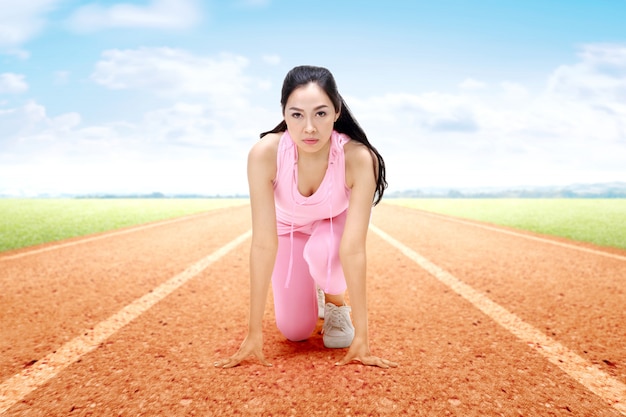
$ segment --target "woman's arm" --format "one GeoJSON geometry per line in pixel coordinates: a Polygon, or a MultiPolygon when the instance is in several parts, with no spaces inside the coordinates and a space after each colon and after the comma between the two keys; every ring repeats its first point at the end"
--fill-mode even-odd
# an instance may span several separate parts
{"type": "Polygon", "coordinates": [[[352,344],[346,356],[336,364],[343,365],[355,359],[367,365],[375,365],[385,368],[398,366],[396,363],[380,358],[371,355],[369,347],[366,290],[366,240],[374,194],[376,189],[376,179],[371,152],[361,144],[349,142],[346,146],[346,182],[351,191],[349,205],[345,227],[340,245],[340,257],[348,289],[352,311],[353,323],[355,327],[355,336],[352,344]]]}
{"type": "Polygon", "coordinates": [[[216,362],[214,366],[229,368],[237,365],[248,356],[255,355],[264,365],[272,366],[265,359],[262,352],[263,344],[262,326],[264,312],[278,245],[273,185],[273,180],[276,174],[276,153],[278,138],[274,135],[269,135],[254,145],[248,156],[248,177],[252,218],[252,240],[250,256],[250,306],[249,311],[248,334],[237,353],[228,359],[216,362]]]}
{"type": "Polygon", "coordinates": [[[276,150],[272,141],[273,137],[267,137],[256,146],[250,152],[248,162],[248,177],[252,218],[252,241],[250,259],[250,303],[249,332],[260,333],[262,329],[262,322],[268,290],[275,261],[278,243],[274,197],[273,182],[276,172],[276,150]]]}

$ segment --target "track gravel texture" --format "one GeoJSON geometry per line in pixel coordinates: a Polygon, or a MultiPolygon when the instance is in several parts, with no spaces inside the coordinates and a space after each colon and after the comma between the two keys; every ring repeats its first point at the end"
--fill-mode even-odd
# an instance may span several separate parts
{"type": "Polygon", "coordinates": [[[245,336],[248,300],[249,207],[235,207],[100,235],[0,254],[0,416],[316,416],[400,415],[427,416],[626,416],[626,253],[447,217],[382,203],[375,209],[368,241],[368,296],[371,346],[374,354],[399,362],[397,369],[368,368],[356,363],[339,368],[333,365],[346,351],[324,349],[319,329],[304,343],[287,342],[274,326],[271,298],[266,307],[264,352],[274,367],[263,367],[253,357],[235,369],[215,369],[213,360],[233,354],[245,336]]]}

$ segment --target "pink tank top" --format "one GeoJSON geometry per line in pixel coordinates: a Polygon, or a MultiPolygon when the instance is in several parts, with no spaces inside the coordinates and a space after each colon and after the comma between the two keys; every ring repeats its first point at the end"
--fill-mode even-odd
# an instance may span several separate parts
{"type": "Polygon", "coordinates": [[[344,144],[350,140],[348,136],[333,131],[331,135],[331,144],[327,171],[318,189],[314,194],[308,197],[301,195],[297,188],[298,174],[297,166],[298,154],[297,148],[287,130],[280,139],[277,155],[277,171],[274,183],[274,190],[278,235],[284,235],[295,231],[310,234],[315,221],[326,219],[331,219],[344,212],[348,206],[350,190],[345,183],[345,169],[344,144]]]}
{"type": "MultiPolygon", "coordinates": [[[[319,187],[314,194],[308,197],[302,196],[298,190],[298,172],[297,168],[298,154],[297,148],[287,130],[280,139],[277,155],[277,171],[274,183],[274,192],[278,235],[290,234],[291,243],[291,251],[285,287],[289,287],[292,272],[293,258],[293,232],[311,234],[316,221],[329,219],[331,236],[333,232],[333,218],[347,210],[350,196],[350,189],[346,186],[344,144],[350,140],[349,136],[333,131],[331,135],[331,142],[328,165],[325,175],[319,187]]],[[[331,275],[331,261],[329,256],[327,266],[326,289],[331,275]]],[[[330,239],[330,251],[333,252],[337,243],[330,239]]]]}

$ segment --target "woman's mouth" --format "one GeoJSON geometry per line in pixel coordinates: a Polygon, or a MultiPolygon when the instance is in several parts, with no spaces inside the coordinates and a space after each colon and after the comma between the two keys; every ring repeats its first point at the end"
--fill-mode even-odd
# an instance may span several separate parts
{"type": "Polygon", "coordinates": [[[318,139],[312,138],[305,138],[307,139],[303,139],[303,142],[308,145],[313,145],[317,143],[318,141],[318,139]]]}

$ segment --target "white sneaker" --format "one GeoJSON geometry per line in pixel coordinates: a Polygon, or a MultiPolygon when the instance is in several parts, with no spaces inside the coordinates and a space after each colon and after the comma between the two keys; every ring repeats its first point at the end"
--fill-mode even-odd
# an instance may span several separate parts
{"type": "Polygon", "coordinates": [[[318,318],[324,319],[324,315],[325,315],[324,311],[325,299],[325,294],[323,290],[319,287],[317,287],[317,291],[318,311],[318,318]]]}
{"type": "Polygon", "coordinates": [[[351,321],[350,314],[351,308],[348,306],[337,306],[331,303],[327,303],[325,306],[325,314],[323,328],[322,330],[324,346],[328,348],[346,348],[350,346],[354,337],[354,328],[351,321]]]}

